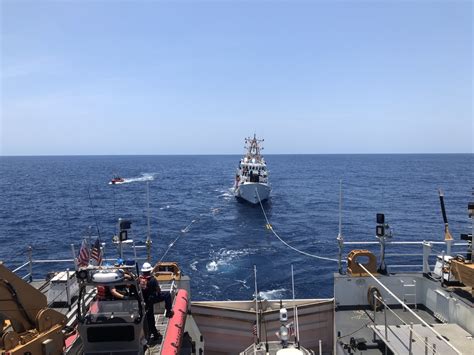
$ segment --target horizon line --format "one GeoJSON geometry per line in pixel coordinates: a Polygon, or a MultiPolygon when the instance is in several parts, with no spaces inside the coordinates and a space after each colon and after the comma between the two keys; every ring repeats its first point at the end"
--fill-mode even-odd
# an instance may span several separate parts
{"type": "MultiPolygon", "coordinates": [[[[132,156],[241,156],[242,154],[233,153],[217,154],[204,153],[200,154],[191,153],[175,154],[165,154],[159,153],[161,154],[42,154],[36,155],[30,154],[6,155],[0,154],[0,158],[21,157],[109,157],[132,156]]],[[[264,156],[280,156],[303,155],[463,155],[474,154],[473,152],[452,152],[448,153],[444,152],[438,152],[422,153],[413,152],[409,153],[281,153],[261,154],[264,156]]]]}

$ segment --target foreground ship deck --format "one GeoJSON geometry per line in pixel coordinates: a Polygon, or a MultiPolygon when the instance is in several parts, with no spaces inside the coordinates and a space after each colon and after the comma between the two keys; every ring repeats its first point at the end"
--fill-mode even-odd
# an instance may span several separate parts
{"type": "MultiPolygon", "coordinates": [[[[89,347],[87,354],[123,355],[128,354],[199,354],[222,355],[267,353],[271,355],[300,354],[435,354],[439,353],[471,355],[474,348],[474,291],[472,282],[472,235],[463,236],[461,243],[448,238],[443,242],[392,242],[387,223],[380,222],[377,228],[378,242],[345,242],[339,235],[339,272],[334,274],[334,298],[316,299],[222,301],[191,302],[191,280],[182,274],[175,263],[158,263],[153,270],[163,289],[172,293],[175,314],[171,319],[165,318],[163,303],[154,306],[154,321],[164,338],[163,343],[143,342],[143,318],[135,316],[140,313],[140,301],[130,314],[115,312],[118,302],[102,321],[96,321],[106,313],[105,307],[94,308],[98,286],[94,285],[94,275],[108,268],[90,267],[73,272],[67,271],[41,282],[31,280],[34,261],[30,253],[30,261],[13,271],[21,272],[27,269],[28,273],[21,277],[8,270],[0,262],[0,355],[22,355],[26,353],[50,355],[59,354],[65,337],[68,354],[83,354],[87,342],[105,342],[108,348],[99,350],[89,347]],[[139,337],[133,337],[136,345],[133,349],[123,349],[126,340],[116,336],[110,341],[110,329],[127,321],[139,337]],[[343,246],[355,244],[380,247],[379,260],[370,250],[360,249],[352,250],[347,256],[347,266],[343,264],[343,246]],[[421,256],[421,265],[400,265],[386,261],[390,255],[397,260],[404,256],[421,256]],[[389,255],[384,252],[392,244],[405,247],[422,247],[422,253],[400,253],[389,255]],[[87,332],[82,332],[83,339],[76,334],[85,326],[97,327],[92,340],[87,332]],[[76,278],[80,281],[79,303],[74,293],[76,278]],[[101,323],[110,328],[107,336],[102,334],[101,323]],[[388,272],[407,267],[414,272],[388,272]],[[441,255],[435,250],[446,247],[441,255]],[[48,303],[43,293],[49,295],[48,303]]],[[[127,281],[140,294],[136,278],[127,281]]],[[[122,285],[124,278],[110,284],[122,285]]],[[[134,263],[129,272],[139,269],[134,263]]],[[[110,269],[120,271],[123,265],[110,269]]]]}
{"type": "Polygon", "coordinates": [[[385,354],[385,347],[392,354],[422,354],[438,352],[470,354],[474,346],[472,335],[474,334],[474,303],[468,292],[456,293],[458,288],[441,287],[440,282],[418,273],[401,273],[386,275],[377,275],[377,279],[399,298],[406,299],[413,314],[409,311],[369,276],[357,277],[335,274],[335,310],[336,354],[348,354],[352,352],[372,354],[385,354]],[[376,310],[369,306],[367,290],[372,287],[377,287],[386,306],[376,310]]]}

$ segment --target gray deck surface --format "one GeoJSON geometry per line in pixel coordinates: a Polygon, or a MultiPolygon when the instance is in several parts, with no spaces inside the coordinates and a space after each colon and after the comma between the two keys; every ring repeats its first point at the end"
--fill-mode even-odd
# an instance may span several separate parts
{"type": "MultiPolygon", "coordinates": [[[[163,337],[164,338],[168,324],[169,321],[168,318],[164,317],[164,314],[155,314],[155,321],[156,327],[160,333],[163,337]]],[[[157,344],[153,344],[149,345],[145,353],[146,355],[159,354],[160,354],[162,345],[161,343],[157,344]]]]}
{"type": "MultiPolygon", "coordinates": [[[[413,354],[431,354],[435,353],[450,354],[454,353],[453,349],[443,341],[437,338],[433,332],[425,326],[421,324],[413,324],[413,332],[417,334],[412,336],[412,348],[411,350],[413,354]]],[[[385,334],[385,325],[378,325],[369,327],[375,330],[378,335],[388,346],[395,354],[404,354],[409,353],[410,325],[387,326],[387,335],[388,341],[386,341],[385,334]]],[[[470,334],[456,324],[435,324],[433,328],[444,337],[449,340],[454,347],[463,354],[474,354],[474,343],[470,334]]]]}
{"type": "MultiPolygon", "coordinates": [[[[357,350],[356,353],[371,354],[379,354],[383,353],[383,347],[377,348],[378,343],[374,339],[374,331],[368,327],[374,324],[373,319],[374,312],[369,310],[336,310],[335,315],[335,324],[336,334],[340,331],[341,337],[336,340],[338,343],[343,342],[348,344],[351,337],[358,338],[365,338],[370,349],[364,350],[357,350]]],[[[410,325],[411,321],[415,324],[420,323],[411,313],[400,309],[394,309],[395,315],[387,310],[387,325],[401,325],[403,323],[397,316],[410,325]]],[[[435,324],[439,323],[434,317],[424,310],[417,310],[415,313],[429,324],[435,324]]],[[[377,311],[375,320],[378,325],[384,325],[384,311],[377,311]]],[[[347,350],[341,353],[349,353],[347,350]]],[[[380,338],[376,338],[380,343],[380,338]]]]}

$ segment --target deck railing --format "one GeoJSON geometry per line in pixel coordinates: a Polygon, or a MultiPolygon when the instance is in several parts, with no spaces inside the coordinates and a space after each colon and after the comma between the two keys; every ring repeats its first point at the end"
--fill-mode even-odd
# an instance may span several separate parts
{"type": "MultiPolygon", "coordinates": [[[[387,264],[385,258],[402,257],[421,257],[419,260],[422,264],[397,264],[396,261],[388,263],[388,267],[401,269],[406,268],[414,270],[422,268],[423,273],[430,273],[434,264],[430,262],[430,258],[436,257],[443,254],[448,255],[452,255],[455,248],[461,247],[465,248],[457,253],[465,252],[466,248],[469,244],[465,242],[443,241],[428,241],[424,240],[425,241],[356,241],[344,242],[339,244],[340,254],[343,255],[343,248],[345,245],[352,246],[360,245],[361,246],[381,246],[381,251],[379,256],[385,260],[385,264],[387,264]],[[422,246],[422,253],[405,252],[395,253],[385,253],[385,250],[391,245],[407,247],[422,246]],[[443,249],[439,249],[444,246],[446,247],[446,253],[443,249]],[[384,243],[383,249],[382,247],[382,243],[384,243]]],[[[342,259],[339,262],[339,268],[342,269],[342,259]]]]}
{"type": "MultiPolygon", "coordinates": [[[[43,264],[60,264],[64,265],[64,269],[69,273],[70,269],[75,270],[77,269],[76,258],[64,259],[33,259],[33,247],[29,246],[27,250],[28,260],[11,271],[15,273],[23,280],[25,280],[31,283],[34,280],[33,275],[34,269],[34,265],[43,264]],[[27,273],[23,274],[26,269],[27,273]]],[[[145,257],[137,257],[137,250],[141,249],[145,249],[148,247],[145,245],[138,245],[132,244],[131,246],[134,256],[134,261],[145,261],[148,259],[145,257]]],[[[68,282],[66,282],[66,288],[64,292],[67,294],[68,304],[70,307],[70,300],[74,297],[71,293],[69,278],[68,276],[68,282]]],[[[114,258],[104,258],[103,261],[106,262],[114,262],[118,259],[114,258]]],[[[75,252],[73,244],[71,244],[72,253],[75,257],[75,252]]]]}
{"type": "MultiPolygon", "coordinates": [[[[423,337],[415,332],[413,329],[413,323],[408,324],[402,319],[386,304],[382,298],[377,296],[374,291],[373,298],[374,296],[374,306],[373,310],[374,312],[373,325],[375,330],[376,324],[376,315],[377,301],[381,302],[384,306],[384,336],[386,343],[390,342],[388,334],[389,330],[403,343],[406,348],[407,352],[411,355],[412,353],[413,336],[415,336],[421,340],[425,348],[425,354],[427,354],[429,349],[436,352],[436,344],[429,345],[427,337],[423,337]],[[410,326],[408,343],[406,343],[395,334],[387,324],[387,318],[386,309],[393,313],[404,324],[410,326]]],[[[379,280],[366,268],[362,264],[358,263],[359,266],[381,287],[400,305],[413,316],[433,334],[434,338],[439,340],[443,344],[447,345],[450,350],[457,354],[461,354],[462,353],[450,343],[439,333],[417,314],[404,302],[400,299],[387,287],[379,280]]]]}

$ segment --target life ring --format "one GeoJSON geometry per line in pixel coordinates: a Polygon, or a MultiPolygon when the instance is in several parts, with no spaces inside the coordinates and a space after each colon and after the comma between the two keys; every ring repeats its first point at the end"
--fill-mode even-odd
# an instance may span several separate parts
{"type": "Polygon", "coordinates": [[[368,303],[372,311],[375,308],[376,311],[382,308],[382,302],[379,300],[374,298],[374,293],[380,300],[382,297],[381,292],[375,286],[371,286],[368,288],[367,297],[368,303]]]}
{"type": "Polygon", "coordinates": [[[122,281],[124,277],[122,273],[116,272],[98,272],[92,275],[92,280],[93,282],[102,283],[108,283],[118,281],[122,281]]]}

